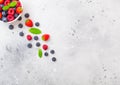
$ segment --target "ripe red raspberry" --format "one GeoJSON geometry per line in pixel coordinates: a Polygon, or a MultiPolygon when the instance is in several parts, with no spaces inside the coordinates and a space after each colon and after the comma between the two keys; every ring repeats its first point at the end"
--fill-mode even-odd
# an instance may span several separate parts
{"type": "Polygon", "coordinates": [[[21,2],[19,1],[17,1],[17,3],[16,7],[21,7],[21,2]]]}
{"type": "Polygon", "coordinates": [[[7,18],[8,21],[13,21],[14,20],[14,16],[12,15],[8,15],[7,18]]]}
{"type": "Polygon", "coordinates": [[[30,40],[28,41],[32,40],[32,36],[31,35],[27,35],[27,40],[30,40]]]}
{"type": "Polygon", "coordinates": [[[48,48],[48,45],[45,44],[41,47],[45,50],[49,49],[48,48]]]}
{"type": "Polygon", "coordinates": [[[0,5],[0,12],[2,12],[2,7],[0,5]]]}
{"type": "Polygon", "coordinates": [[[4,3],[5,6],[10,4],[10,0],[6,0],[4,3]]]}
{"type": "Polygon", "coordinates": [[[8,11],[9,16],[10,15],[14,15],[15,12],[13,8],[10,8],[8,11]]]}

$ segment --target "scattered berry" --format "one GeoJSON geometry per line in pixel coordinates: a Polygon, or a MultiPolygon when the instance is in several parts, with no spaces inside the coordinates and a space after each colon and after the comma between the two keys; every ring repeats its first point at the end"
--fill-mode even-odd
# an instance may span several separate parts
{"type": "Polygon", "coordinates": [[[11,30],[15,28],[14,27],[13,25],[9,25],[9,29],[11,30]]]}
{"type": "Polygon", "coordinates": [[[46,53],[45,51],[44,56],[48,56],[49,55],[47,51],[46,53]]]}
{"type": "Polygon", "coordinates": [[[27,40],[30,40],[28,41],[32,40],[32,36],[31,35],[27,35],[27,40]]]}
{"type": "Polygon", "coordinates": [[[44,41],[48,41],[50,36],[49,34],[45,34],[43,35],[42,36],[42,40],[44,41]]]}
{"type": "Polygon", "coordinates": [[[32,44],[30,43],[28,43],[27,47],[30,48],[32,48],[32,44]]]}
{"type": "MultiPolygon", "coordinates": [[[[18,21],[21,21],[22,19],[21,15],[18,19],[18,21]]],[[[18,14],[15,15],[18,16],[18,14]]]]}
{"type": "Polygon", "coordinates": [[[20,36],[24,36],[24,33],[22,32],[19,33],[20,36]]]}
{"type": "Polygon", "coordinates": [[[33,25],[33,23],[31,19],[27,19],[25,22],[25,25],[29,27],[32,27],[33,25]]]}
{"type": "Polygon", "coordinates": [[[38,36],[34,36],[34,40],[38,40],[39,39],[38,36]]]}
{"type": "Polygon", "coordinates": [[[36,44],[37,48],[38,47],[41,45],[38,41],[36,44]]]}
{"type": "Polygon", "coordinates": [[[23,28],[23,24],[21,22],[18,26],[19,28],[23,28]]]}
{"type": "Polygon", "coordinates": [[[44,44],[43,47],[44,50],[47,50],[48,49],[48,45],[44,44]]]}
{"type": "Polygon", "coordinates": [[[29,18],[30,14],[29,16],[29,13],[27,13],[23,16],[25,16],[25,18],[29,18]]]}
{"type": "Polygon", "coordinates": [[[38,27],[40,24],[39,22],[36,22],[35,25],[36,26],[38,27]]]}
{"type": "Polygon", "coordinates": [[[53,50],[50,51],[51,54],[55,54],[55,51],[53,50]]]}
{"type": "Polygon", "coordinates": [[[54,62],[57,60],[54,56],[52,59],[53,63],[54,62]]]}

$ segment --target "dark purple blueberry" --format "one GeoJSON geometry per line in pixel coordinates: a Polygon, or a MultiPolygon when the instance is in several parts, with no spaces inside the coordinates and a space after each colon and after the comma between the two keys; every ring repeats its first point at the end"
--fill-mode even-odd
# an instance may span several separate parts
{"type": "Polygon", "coordinates": [[[24,17],[25,15],[25,18],[29,18],[30,14],[29,16],[29,13],[25,13],[24,17]]]}
{"type": "Polygon", "coordinates": [[[47,51],[46,53],[45,51],[44,56],[48,56],[49,55],[47,51]]]}
{"type": "Polygon", "coordinates": [[[22,19],[21,15],[18,19],[18,21],[21,21],[22,19]]]}
{"type": "Polygon", "coordinates": [[[7,18],[6,17],[2,17],[2,21],[5,22],[7,22],[7,18]]]}
{"type": "Polygon", "coordinates": [[[6,17],[7,16],[7,12],[6,11],[2,11],[2,16],[6,17]]]}
{"type": "Polygon", "coordinates": [[[14,16],[16,19],[19,15],[20,14],[14,14],[14,16]]]}
{"type": "Polygon", "coordinates": [[[18,25],[19,28],[23,28],[23,24],[21,23],[19,24],[18,25]]]}
{"type": "Polygon", "coordinates": [[[38,47],[41,45],[38,41],[36,44],[37,48],[38,47]]]}
{"type": "Polygon", "coordinates": [[[3,7],[5,5],[1,4],[0,3],[0,7],[3,7]]]}
{"type": "Polygon", "coordinates": [[[34,40],[38,40],[39,39],[38,36],[34,36],[34,40]]]}
{"type": "Polygon", "coordinates": [[[39,27],[37,26],[40,26],[40,24],[41,23],[37,22],[36,21],[35,26],[39,27]]]}
{"type": "Polygon", "coordinates": [[[24,36],[24,33],[22,32],[19,33],[20,36],[24,36]]]}
{"type": "Polygon", "coordinates": [[[54,62],[57,60],[54,56],[52,59],[53,63],[54,62]]]}
{"type": "Polygon", "coordinates": [[[15,28],[14,27],[13,25],[9,25],[9,29],[11,30],[15,28]]]}
{"type": "Polygon", "coordinates": [[[27,47],[30,48],[32,48],[32,44],[30,43],[28,43],[27,47]]]}

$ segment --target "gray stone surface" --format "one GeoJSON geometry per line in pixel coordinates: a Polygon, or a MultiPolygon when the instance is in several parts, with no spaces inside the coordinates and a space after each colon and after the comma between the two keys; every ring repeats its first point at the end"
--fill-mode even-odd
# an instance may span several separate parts
{"type": "MultiPolygon", "coordinates": [[[[56,49],[56,54],[47,58],[40,59],[37,55],[37,48],[28,49],[26,46],[28,42],[26,39],[19,36],[19,31],[23,31],[27,34],[27,28],[21,29],[17,29],[17,25],[13,31],[8,29],[8,24],[4,24],[0,21],[0,47],[1,45],[0,52],[0,85],[120,85],[120,40],[120,0],[28,0],[22,0],[24,7],[24,13],[26,12],[30,13],[31,17],[34,21],[39,21],[41,25],[40,29],[45,33],[51,33],[51,39],[48,43],[50,47],[56,49]],[[54,63],[50,59],[55,56],[58,62],[54,63]]],[[[18,22],[13,23],[16,25],[18,22]]]]}

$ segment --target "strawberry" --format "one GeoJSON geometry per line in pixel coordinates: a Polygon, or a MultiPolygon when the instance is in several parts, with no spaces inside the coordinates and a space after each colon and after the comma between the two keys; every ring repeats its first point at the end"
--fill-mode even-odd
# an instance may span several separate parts
{"type": "Polygon", "coordinates": [[[0,4],[3,4],[4,2],[4,0],[0,0],[0,4]]]}
{"type": "Polygon", "coordinates": [[[43,35],[42,36],[42,40],[45,41],[49,40],[50,35],[49,34],[45,34],[43,35]]]}
{"type": "Polygon", "coordinates": [[[0,20],[2,17],[2,12],[0,12],[0,20]]]}
{"type": "Polygon", "coordinates": [[[17,7],[16,9],[16,13],[19,14],[23,12],[23,11],[22,7],[17,7]]]}
{"type": "Polygon", "coordinates": [[[33,25],[33,23],[31,19],[27,19],[25,22],[25,25],[29,27],[32,27],[33,25]]]}

